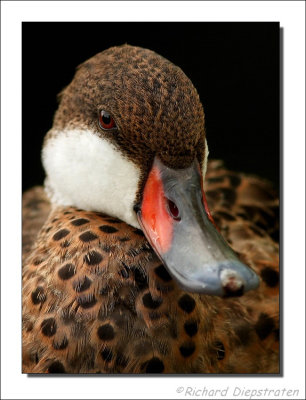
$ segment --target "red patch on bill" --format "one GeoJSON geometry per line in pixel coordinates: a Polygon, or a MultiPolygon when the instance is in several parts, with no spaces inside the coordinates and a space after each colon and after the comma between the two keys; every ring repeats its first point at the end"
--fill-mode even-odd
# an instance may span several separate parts
{"type": "Polygon", "coordinates": [[[162,254],[167,252],[171,246],[173,234],[173,220],[167,210],[167,199],[165,198],[162,180],[158,169],[155,165],[150,172],[144,189],[143,199],[141,209],[141,222],[148,238],[149,238],[152,246],[158,253],[162,254]]]}

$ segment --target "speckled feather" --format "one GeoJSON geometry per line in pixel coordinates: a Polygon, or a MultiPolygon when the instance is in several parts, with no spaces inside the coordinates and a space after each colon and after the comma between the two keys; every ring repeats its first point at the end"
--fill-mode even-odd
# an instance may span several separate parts
{"type": "Polygon", "coordinates": [[[205,137],[204,118],[204,111],[197,92],[192,83],[180,68],[161,56],[150,50],[126,45],[111,48],[99,53],[79,66],[73,80],[60,94],[60,106],[55,114],[53,126],[46,137],[46,141],[60,130],[83,127],[91,130],[99,135],[103,135],[98,126],[98,110],[105,109],[112,114],[119,129],[115,133],[107,132],[107,139],[119,147],[124,154],[141,168],[143,177],[139,184],[139,197],[154,157],[157,152],[161,160],[168,166],[172,168],[183,168],[190,165],[196,156],[202,166],[204,158],[204,141],[205,137]]]}
{"type": "Polygon", "coordinates": [[[278,291],[279,285],[278,262],[278,246],[271,236],[276,236],[278,202],[269,185],[255,177],[248,177],[227,171],[217,160],[209,163],[206,185],[207,198],[215,219],[222,233],[243,260],[253,267],[262,278],[260,288],[239,298],[222,298],[188,293],[180,289],[161,264],[140,231],[116,219],[100,214],[62,207],[53,210],[41,230],[34,250],[29,256],[24,271],[23,371],[29,373],[269,373],[279,372],[278,353],[278,291]]]}
{"type": "MultiPolygon", "coordinates": [[[[278,309],[279,274],[278,269],[277,220],[278,202],[269,185],[255,177],[248,177],[227,171],[218,160],[209,163],[205,188],[208,202],[221,232],[244,262],[256,270],[261,278],[260,288],[237,298],[223,298],[184,292],[170,276],[153,251],[141,231],[117,219],[100,213],[49,204],[39,187],[25,194],[23,208],[24,249],[23,288],[23,372],[32,373],[277,373],[279,369],[278,348],[279,344],[278,309]]],[[[45,144],[69,130],[82,130],[113,144],[118,151],[140,169],[141,173],[134,204],[140,202],[144,186],[155,154],[170,168],[186,168],[196,157],[203,168],[205,161],[205,145],[204,112],[196,90],[180,68],[151,51],[125,45],[107,50],[98,54],[80,66],[72,82],[61,92],[59,108],[55,115],[53,127],[47,135],[45,144]],[[119,129],[113,132],[102,132],[98,125],[98,112],[104,108],[112,114],[119,129]]]]}

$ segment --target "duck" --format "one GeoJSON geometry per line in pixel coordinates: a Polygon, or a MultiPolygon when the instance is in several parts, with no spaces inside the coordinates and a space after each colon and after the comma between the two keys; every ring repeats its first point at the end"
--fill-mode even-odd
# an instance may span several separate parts
{"type": "Polygon", "coordinates": [[[44,186],[31,188],[23,195],[22,372],[29,374],[238,374],[279,374],[279,294],[278,199],[270,183],[261,178],[231,171],[219,160],[208,160],[204,110],[197,91],[190,80],[180,68],[151,50],[125,44],[102,51],[80,65],[71,83],[61,91],[52,127],[45,136],[42,152],[42,160],[46,175],[44,186]]]}

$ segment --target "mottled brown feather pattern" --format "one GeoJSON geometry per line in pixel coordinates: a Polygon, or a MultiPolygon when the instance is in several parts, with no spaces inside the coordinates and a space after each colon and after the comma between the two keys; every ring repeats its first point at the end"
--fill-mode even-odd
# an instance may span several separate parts
{"type": "Polygon", "coordinates": [[[60,94],[60,106],[55,114],[53,127],[46,136],[46,140],[66,128],[88,129],[100,136],[106,135],[107,139],[113,143],[131,160],[140,167],[143,176],[139,183],[139,197],[156,152],[164,164],[172,168],[183,168],[189,166],[196,156],[202,166],[204,158],[204,140],[205,136],[204,121],[204,111],[197,92],[192,83],[182,70],[163,57],[150,50],[126,45],[111,48],[99,53],[79,66],[73,80],[60,94]],[[98,115],[100,110],[107,110],[115,119],[118,129],[112,132],[103,132],[98,125],[98,115]]]}
{"type": "Polygon", "coordinates": [[[42,187],[37,186],[24,193],[22,201],[22,222],[23,226],[22,237],[22,245],[23,261],[27,257],[37,237],[39,231],[46,220],[50,212],[51,206],[49,201],[42,187]]]}
{"type": "Polygon", "coordinates": [[[222,233],[242,259],[258,272],[262,279],[259,289],[248,293],[239,298],[224,298],[188,293],[180,289],[161,264],[140,231],[118,220],[102,214],[78,210],[68,207],[59,207],[52,211],[40,232],[34,250],[26,261],[23,274],[23,372],[33,373],[261,373],[279,372],[278,353],[279,320],[278,315],[278,245],[270,236],[276,235],[278,202],[269,185],[254,177],[248,177],[228,171],[217,160],[209,164],[206,183],[207,198],[217,224],[222,233]]]}

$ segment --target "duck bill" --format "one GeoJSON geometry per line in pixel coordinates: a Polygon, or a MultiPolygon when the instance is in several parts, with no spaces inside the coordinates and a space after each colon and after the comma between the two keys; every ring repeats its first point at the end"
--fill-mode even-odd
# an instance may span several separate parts
{"type": "Polygon", "coordinates": [[[222,296],[238,296],[249,290],[257,288],[259,284],[259,278],[253,270],[241,262],[217,230],[215,226],[207,205],[203,189],[203,179],[199,165],[196,159],[189,168],[176,170],[166,167],[156,156],[154,162],[145,185],[141,205],[137,213],[139,222],[149,242],[170,273],[177,281],[183,289],[192,292],[222,296]]]}

